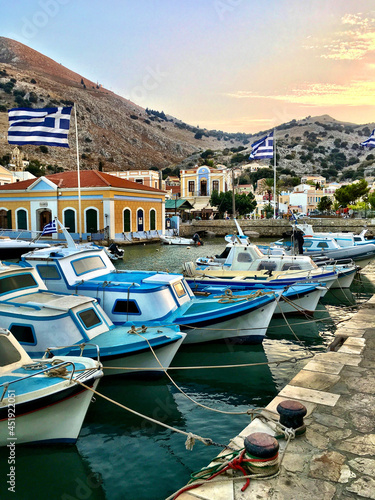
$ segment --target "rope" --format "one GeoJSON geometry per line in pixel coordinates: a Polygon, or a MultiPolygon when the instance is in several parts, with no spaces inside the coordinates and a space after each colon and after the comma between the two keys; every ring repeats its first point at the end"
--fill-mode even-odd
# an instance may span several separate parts
{"type": "MultiPolygon", "coordinates": [[[[167,368],[169,372],[169,370],[188,370],[211,369],[240,368],[245,367],[249,367],[267,365],[271,365],[275,364],[277,366],[284,363],[296,363],[303,360],[311,358],[310,356],[306,356],[298,358],[294,356],[294,357],[285,360],[265,362],[253,363],[240,364],[224,365],[212,365],[190,366],[171,366],[167,368]]],[[[104,366],[103,369],[116,370],[131,370],[152,371],[150,370],[159,371],[164,371],[167,369],[163,367],[158,368],[156,367],[149,368],[145,367],[118,367],[104,366]]]]}
{"type": "Polygon", "coordinates": [[[239,302],[243,300],[250,300],[266,295],[273,294],[274,296],[274,292],[265,292],[261,290],[258,290],[245,295],[234,295],[232,290],[230,289],[226,289],[224,293],[224,294],[217,296],[213,296],[214,299],[219,299],[218,302],[221,303],[230,303],[239,302]]]}
{"type": "Polygon", "coordinates": [[[182,394],[193,403],[202,408],[219,413],[223,414],[232,415],[246,415],[251,410],[236,412],[230,412],[223,410],[212,408],[205,405],[196,401],[192,398],[185,392],[181,389],[168,373],[166,369],[163,367],[153,349],[148,339],[142,335],[136,332],[137,335],[146,341],[152,353],[160,367],[168,378],[178,391],[182,394]]]}
{"type": "Polygon", "coordinates": [[[153,418],[136,411],[108,397],[78,380],[77,379],[73,379],[74,382],[80,385],[94,394],[127,411],[139,417],[147,420],[153,423],[161,426],[167,429],[181,434],[187,436],[186,443],[187,449],[191,450],[196,440],[198,440],[207,446],[218,446],[224,448],[233,449],[223,444],[214,442],[212,439],[203,437],[193,433],[187,432],[164,423],[153,418]]]}
{"type": "MultiPolygon", "coordinates": [[[[47,372],[43,373],[48,377],[66,377],[68,374],[69,373],[65,365],[60,367],[52,369],[47,372]]],[[[62,360],[56,359],[50,364],[54,365],[59,364],[63,362],[62,360]]]]}

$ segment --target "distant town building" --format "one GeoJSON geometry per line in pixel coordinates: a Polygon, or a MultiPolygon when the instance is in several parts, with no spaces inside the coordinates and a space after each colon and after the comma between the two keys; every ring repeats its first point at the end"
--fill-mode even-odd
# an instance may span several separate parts
{"type": "Polygon", "coordinates": [[[304,184],[312,182],[315,184],[320,184],[320,186],[324,186],[326,183],[326,178],[322,176],[316,175],[306,175],[301,177],[301,183],[304,184]]]}
{"type": "Polygon", "coordinates": [[[118,177],[124,179],[146,186],[152,187],[156,189],[165,189],[165,181],[161,181],[161,172],[153,170],[129,170],[125,171],[121,171],[111,172],[109,173],[118,177]]]}

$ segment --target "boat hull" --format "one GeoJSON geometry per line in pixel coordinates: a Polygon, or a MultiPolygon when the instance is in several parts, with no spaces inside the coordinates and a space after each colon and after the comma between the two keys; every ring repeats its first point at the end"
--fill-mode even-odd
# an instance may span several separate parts
{"type": "Polygon", "coordinates": [[[187,333],[184,343],[188,344],[217,341],[227,341],[232,343],[251,344],[257,344],[262,342],[266,334],[267,329],[277,304],[277,300],[271,300],[266,303],[249,312],[245,312],[241,315],[237,314],[233,316],[229,315],[223,318],[222,321],[213,324],[209,321],[202,321],[180,326],[181,330],[187,333]]]}
{"type": "MultiPolygon", "coordinates": [[[[75,443],[81,430],[82,424],[93,395],[91,391],[75,384],[71,385],[67,380],[66,387],[57,394],[47,394],[29,402],[17,402],[18,398],[16,394],[14,436],[10,436],[8,425],[8,418],[2,418],[0,422],[0,446],[6,446],[13,442],[17,445],[22,444],[32,444],[75,443]]],[[[100,378],[93,378],[84,383],[95,390],[100,378]]]]}

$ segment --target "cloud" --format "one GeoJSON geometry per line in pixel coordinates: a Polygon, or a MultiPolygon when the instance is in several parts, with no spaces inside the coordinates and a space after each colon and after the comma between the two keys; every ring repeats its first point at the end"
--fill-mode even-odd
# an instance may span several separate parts
{"type": "Polygon", "coordinates": [[[225,94],[231,98],[244,99],[267,99],[287,102],[293,104],[297,104],[314,107],[329,106],[368,106],[374,103],[375,87],[375,81],[355,80],[346,85],[342,84],[314,83],[305,83],[292,89],[288,92],[284,94],[257,94],[251,91],[239,91],[225,94]]]}
{"type": "Polygon", "coordinates": [[[339,60],[362,60],[366,55],[375,50],[375,18],[367,17],[361,13],[357,14],[346,14],[341,18],[342,30],[337,32],[331,37],[314,45],[305,46],[306,49],[319,49],[321,58],[339,60]]]}

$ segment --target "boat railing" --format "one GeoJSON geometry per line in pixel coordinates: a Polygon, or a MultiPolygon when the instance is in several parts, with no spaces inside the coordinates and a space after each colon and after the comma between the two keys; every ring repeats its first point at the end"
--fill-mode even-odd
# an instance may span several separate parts
{"type": "Polygon", "coordinates": [[[0,228],[0,238],[5,236],[16,240],[20,239],[29,240],[33,240],[37,238],[41,233],[41,231],[33,231],[24,229],[20,229],[16,230],[12,229],[0,228]]]}
{"type": "Polygon", "coordinates": [[[96,348],[97,354],[97,361],[100,362],[100,349],[98,345],[93,343],[83,343],[79,344],[76,344],[61,346],[48,347],[45,351],[45,352],[42,359],[47,359],[52,353],[52,351],[61,349],[72,348],[80,348],[81,351],[79,356],[82,357],[85,347],[89,346],[92,347],[96,348]]]}
{"type": "MultiPolygon", "coordinates": [[[[62,367],[66,367],[71,364],[72,369],[69,380],[70,384],[72,381],[72,379],[75,372],[75,366],[73,362],[69,361],[62,361],[61,363],[57,363],[43,369],[37,371],[28,375],[0,384],[0,388],[3,387],[3,391],[0,400],[2,402],[7,391],[9,386],[16,383],[39,375],[62,367]]],[[[38,366],[38,364],[34,364],[30,365],[24,365],[30,369],[34,366],[38,366]]],[[[44,365],[39,365],[42,366],[44,365]]]]}

